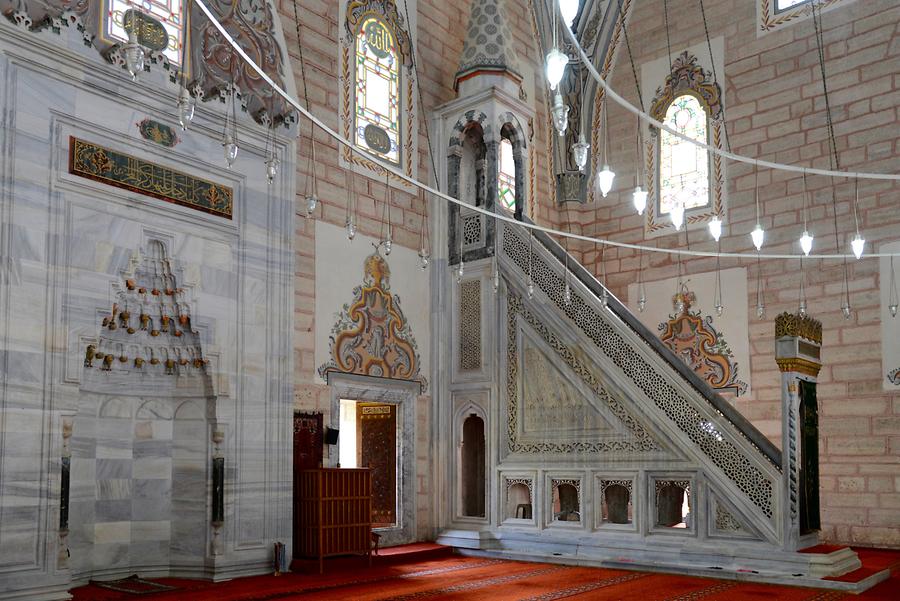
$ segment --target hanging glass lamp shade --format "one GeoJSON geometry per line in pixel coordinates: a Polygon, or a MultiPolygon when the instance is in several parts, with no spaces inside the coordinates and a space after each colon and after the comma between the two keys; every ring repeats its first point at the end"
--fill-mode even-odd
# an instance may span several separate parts
{"type": "Polygon", "coordinates": [[[633,205],[639,216],[642,215],[647,205],[648,192],[639,185],[635,187],[633,194],[633,205]]]}
{"type": "Polygon", "coordinates": [[[306,208],[307,216],[311,216],[317,207],[318,203],[318,198],[314,193],[307,195],[306,199],[306,208]]]}
{"type": "Polygon", "coordinates": [[[555,90],[564,75],[565,69],[568,63],[568,57],[557,48],[553,48],[546,56],[546,74],[548,81],[551,90],[555,90]]]}
{"type": "Polygon", "coordinates": [[[680,202],[676,202],[672,208],[670,212],[670,216],[672,223],[676,229],[676,231],[680,230],[684,222],[684,205],[680,202]]]}
{"type": "Polygon", "coordinates": [[[430,254],[423,246],[420,250],[418,254],[420,262],[420,265],[423,270],[427,269],[430,259],[430,254]]]}
{"type": "Polygon", "coordinates": [[[554,103],[551,109],[551,115],[554,125],[560,136],[564,135],[567,128],[568,122],[569,107],[564,104],[561,94],[557,92],[554,97],[554,103]]]}
{"type": "Polygon", "coordinates": [[[590,145],[586,141],[584,133],[581,133],[577,142],[572,146],[573,157],[580,170],[583,171],[587,163],[590,149],[590,145]]]}
{"type": "Polygon", "coordinates": [[[345,225],[346,232],[348,239],[352,241],[356,234],[356,227],[352,219],[348,218],[345,225]]]}
{"type": "Polygon", "coordinates": [[[857,232],[852,241],[851,242],[851,246],[854,254],[857,259],[860,259],[864,251],[865,239],[857,232]]]}
{"type": "Polygon", "coordinates": [[[123,47],[126,66],[127,70],[132,75],[132,80],[136,81],[138,74],[144,70],[145,53],[141,45],[138,43],[136,35],[132,28],[128,33],[128,41],[123,47]]]}
{"type": "Polygon", "coordinates": [[[607,197],[608,193],[612,189],[613,181],[615,177],[615,173],[610,169],[609,165],[604,164],[602,170],[597,173],[597,184],[603,197],[607,197]]]}
{"type": "Polygon", "coordinates": [[[845,301],[841,308],[842,314],[845,319],[849,320],[851,317],[851,307],[849,303],[849,301],[845,301]]]}
{"type": "Polygon", "coordinates": [[[222,143],[224,156],[229,168],[233,165],[237,157],[239,148],[235,141],[233,136],[229,133],[224,134],[222,143]]]}
{"type": "Polygon", "coordinates": [[[179,122],[183,130],[187,130],[188,126],[193,119],[195,107],[195,100],[185,87],[181,87],[177,103],[177,109],[179,122]]]}
{"type": "Polygon", "coordinates": [[[268,183],[272,184],[277,176],[279,166],[280,162],[275,156],[271,156],[265,163],[266,169],[266,175],[268,183]]]}
{"type": "Polygon", "coordinates": [[[764,243],[765,233],[762,228],[760,223],[757,223],[756,226],[750,235],[751,235],[752,242],[757,251],[759,251],[764,243]]]}
{"type": "Polygon", "coordinates": [[[802,250],[807,257],[810,254],[813,244],[814,237],[806,230],[804,230],[803,235],[800,237],[799,242],[802,250]]]}
{"type": "Polygon", "coordinates": [[[717,243],[719,241],[722,233],[722,221],[718,216],[714,216],[710,222],[708,223],[708,227],[712,236],[717,243]]]}

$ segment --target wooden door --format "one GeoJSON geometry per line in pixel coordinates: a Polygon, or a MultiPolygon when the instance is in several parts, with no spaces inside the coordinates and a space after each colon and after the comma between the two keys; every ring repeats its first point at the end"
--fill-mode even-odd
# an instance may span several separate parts
{"type": "Polygon", "coordinates": [[[321,468],[323,457],[323,413],[295,413],[293,421],[293,463],[294,475],[293,516],[294,520],[293,535],[294,546],[293,553],[294,557],[300,557],[300,545],[302,537],[301,527],[300,502],[301,495],[298,488],[300,482],[299,477],[300,471],[321,468]]]}
{"type": "Polygon", "coordinates": [[[397,452],[397,436],[396,405],[390,404],[360,402],[357,406],[357,436],[358,466],[370,468],[372,476],[372,526],[378,527],[396,524],[397,452]]]}
{"type": "Polygon", "coordinates": [[[800,402],[799,412],[800,434],[800,534],[806,534],[820,529],[819,491],[818,430],[818,423],[816,383],[800,380],[799,384],[800,402]]]}

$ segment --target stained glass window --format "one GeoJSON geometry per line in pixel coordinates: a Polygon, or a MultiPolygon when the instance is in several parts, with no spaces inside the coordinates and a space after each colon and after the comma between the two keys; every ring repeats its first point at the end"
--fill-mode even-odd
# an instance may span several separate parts
{"type": "Polygon", "coordinates": [[[375,16],[368,16],[363,21],[356,38],[356,77],[355,142],[388,161],[399,164],[400,150],[400,74],[399,55],[395,37],[390,29],[375,16]]]}
{"type": "MultiPolygon", "coordinates": [[[[659,170],[660,176],[659,215],[668,214],[678,201],[686,210],[708,205],[710,201],[709,188],[709,163],[708,154],[706,150],[671,134],[663,130],[660,134],[659,170]]],[[[670,128],[698,141],[707,142],[708,123],[707,114],[696,97],[690,94],[684,94],[677,97],[667,109],[664,122],[670,128]]]]}
{"type": "MultiPolygon", "coordinates": [[[[104,33],[107,39],[112,42],[127,42],[128,36],[126,29],[126,12],[132,9],[148,14],[161,23],[168,34],[168,44],[162,51],[172,65],[180,65],[183,45],[185,41],[184,0],[107,0],[104,33]]],[[[151,40],[141,39],[142,45],[153,47],[151,40]]],[[[149,32],[148,28],[144,27],[140,33],[149,32]]]]}
{"type": "Polygon", "coordinates": [[[802,4],[809,2],[809,0],[775,0],[776,13],[793,7],[802,4]]]}
{"type": "Polygon", "coordinates": [[[502,208],[511,211],[515,211],[515,165],[512,145],[510,140],[503,138],[500,143],[499,172],[498,191],[499,203],[502,208]]]}

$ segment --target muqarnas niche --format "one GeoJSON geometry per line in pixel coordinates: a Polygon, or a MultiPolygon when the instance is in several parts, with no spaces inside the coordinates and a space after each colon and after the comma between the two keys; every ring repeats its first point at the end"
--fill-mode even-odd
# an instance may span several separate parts
{"type": "Polygon", "coordinates": [[[169,389],[174,384],[165,376],[178,376],[195,382],[196,390],[186,395],[185,380],[178,384],[180,396],[208,396],[211,387],[206,374],[207,361],[203,355],[199,333],[193,329],[191,304],[187,298],[190,291],[180,287],[163,243],[154,240],[149,242],[146,252],[134,254],[121,282],[114,283],[115,296],[107,315],[103,317],[97,342],[86,346],[84,358],[87,380],[82,387],[120,394],[122,390],[109,389],[109,384],[131,382],[133,386],[145,388],[153,381],[152,388],[140,392],[160,394],[159,385],[169,389]]]}

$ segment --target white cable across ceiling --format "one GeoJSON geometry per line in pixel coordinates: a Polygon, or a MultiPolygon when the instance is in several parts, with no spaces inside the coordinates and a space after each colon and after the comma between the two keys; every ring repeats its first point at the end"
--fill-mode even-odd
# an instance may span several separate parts
{"type": "MultiPolygon", "coordinates": [[[[752,252],[746,253],[708,252],[679,249],[668,249],[601,239],[559,230],[517,220],[511,216],[493,212],[452,197],[405,174],[401,171],[367,152],[330,128],[281,88],[236,42],[202,0],[193,0],[222,36],[242,59],[289,104],[341,145],[345,146],[358,155],[376,164],[399,179],[438,198],[492,218],[555,236],[614,247],[673,255],[703,257],[717,257],[743,259],[799,259],[803,255],[795,254],[772,254],[752,252]]],[[[856,259],[853,254],[810,254],[806,259],[856,259]]],[[[899,253],[866,253],[863,258],[900,256],[899,253]]]]}
{"type": "Polygon", "coordinates": [[[605,90],[606,95],[628,111],[636,115],[642,120],[653,126],[694,145],[703,148],[709,152],[737,162],[741,162],[771,169],[833,177],[900,181],[900,174],[888,174],[882,173],[841,171],[799,166],[763,160],[745,156],[724,150],[691,137],[672,129],[632,104],[613,90],[592,64],[573,31],[568,27],[563,27],[577,52],[579,59],[599,85],[605,90]]]}

